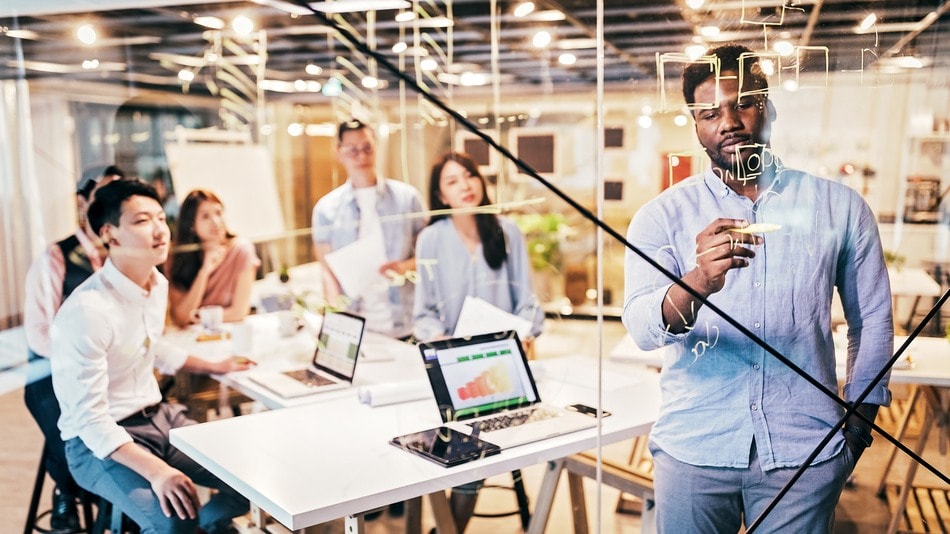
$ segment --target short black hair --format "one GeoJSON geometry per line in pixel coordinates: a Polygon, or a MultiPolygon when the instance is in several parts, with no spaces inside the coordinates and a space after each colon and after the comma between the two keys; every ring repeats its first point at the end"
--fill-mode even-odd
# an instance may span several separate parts
{"type": "Polygon", "coordinates": [[[95,235],[99,235],[101,228],[106,224],[119,225],[120,221],[122,204],[132,196],[142,196],[154,199],[160,206],[161,202],[154,187],[137,179],[132,180],[119,180],[113,181],[98,190],[92,203],[88,209],[87,215],[89,223],[95,235]]]}
{"type": "Polygon", "coordinates": [[[76,193],[88,201],[92,192],[100,181],[106,176],[119,176],[120,179],[124,179],[125,175],[119,168],[113,165],[103,166],[105,165],[100,165],[87,168],[84,170],[78,183],[76,193]]]}
{"type": "Polygon", "coordinates": [[[337,141],[342,143],[343,135],[349,131],[356,131],[365,129],[374,135],[373,130],[368,125],[357,119],[352,119],[348,121],[345,121],[339,124],[337,134],[337,141]]]}
{"type": "MultiPolygon", "coordinates": [[[[753,54],[752,50],[745,46],[734,43],[719,46],[709,51],[707,55],[718,57],[719,65],[719,72],[738,72],[743,69],[743,86],[740,91],[755,91],[767,96],[768,88],[768,81],[759,64],[757,56],[748,55],[742,59],[742,54],[753,54]]],[[[695,88],[716,74],[714,66],[707,62],[694,62],[687,65],[683,72],[683,94],[686,102],[690,105],[695,104],[695,88]]]]}

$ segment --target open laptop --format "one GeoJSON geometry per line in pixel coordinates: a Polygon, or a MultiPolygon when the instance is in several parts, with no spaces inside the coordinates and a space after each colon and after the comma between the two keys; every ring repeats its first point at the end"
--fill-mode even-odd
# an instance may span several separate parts
{"type": "Polygon", "coordinates": [[[326,310],[317,340],[317,345],[311,365],[306,368],[281,372],[261,370],[254,370],[247,373],[250,380],[261,385],[284,398],[290,398],[349,387],[352,383],[365,326],[364,318],[345,312],[326,310]]]}
{"type": "Polygon", "coordinates": [[[426,370],[445,426],[474,435],[485,441],[498,445],[503,449],[596,426],[596,421],[591,417],[572,411],[542,403],[519,338],[514,330],[462,338],[447,339],[419,344],[426,370]]]}

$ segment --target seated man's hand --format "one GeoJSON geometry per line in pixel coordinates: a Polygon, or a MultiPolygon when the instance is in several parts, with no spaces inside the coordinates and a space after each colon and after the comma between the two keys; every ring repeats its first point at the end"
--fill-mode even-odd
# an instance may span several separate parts
{"type": "Polygon", "coordinates": [[[256,362],[246,357],[236,356],[232,356],[232,357],[217,363],[217,369],[211,372],[215,374],[225,374],[230,372],[247,370],[251,367],[256,365],[256,362]]]}
{"type": "Polygon", "coordinates": [[[168,518],[174,514],[180,519],[196,519],[200,504],[195,486],[191,479],[178,470],[169,466],[151,480],[152,489],[158,498],[163,512],[168,518]]]}

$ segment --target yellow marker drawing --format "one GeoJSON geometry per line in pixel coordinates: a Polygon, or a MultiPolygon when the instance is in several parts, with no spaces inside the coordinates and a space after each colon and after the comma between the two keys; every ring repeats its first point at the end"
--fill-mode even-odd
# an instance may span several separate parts
{"type": "Polygon", "coordinates": [[[782,225],[770,223],[755,223],[743,228],[730,228],[728,231],[747,234],[755,234],[772,232],[781,228],[782,225]]]}

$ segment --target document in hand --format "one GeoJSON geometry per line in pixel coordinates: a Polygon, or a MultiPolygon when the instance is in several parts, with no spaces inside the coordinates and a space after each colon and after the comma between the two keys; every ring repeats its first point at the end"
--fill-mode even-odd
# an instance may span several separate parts
{"type": "Polygon", "coordinates": [[[344,293],[351,297],[358,297],[369,287],[377,283],[386,281],[386,277],[379,272],[379,267],[387,262],[381,232],[375,232],[370,235],[360,239],[346,246],[331,252],[324,257],[326,263],[339,282],[344,293]]]}
{"type": "Polygon", "coordinates": [[[509,330],[515,330],[522,339],[531,337],[532,323],[525,319],[502,310],[481,298],[466,295],[453,337],[468,337],[476,335],[509,330]]]}

